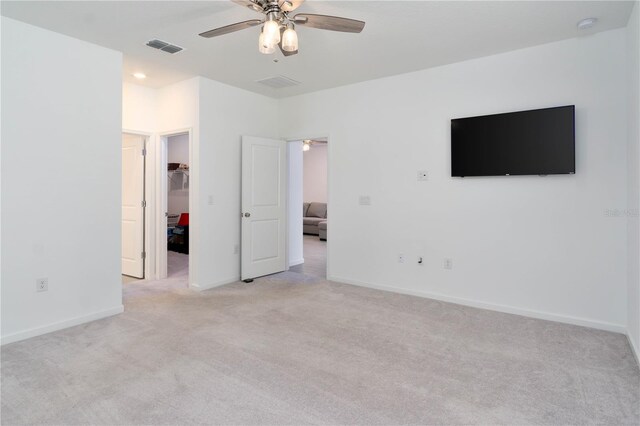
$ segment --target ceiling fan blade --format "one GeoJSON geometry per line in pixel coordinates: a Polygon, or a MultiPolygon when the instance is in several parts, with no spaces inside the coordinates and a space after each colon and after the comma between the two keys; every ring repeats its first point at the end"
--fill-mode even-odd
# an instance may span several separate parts
{"type": "Polygon", "coordinates": [[[346,18],[323,15],[311,14],[297,14],[294,18],[295,25],[299,25],[314,28],[334,31],[354,33],[360,33],[363,29],[365,25],[365,22],[346,18]]]}
{"type": "Polygon", "coordinates": [[[259,25],[263,22],[261,21],[263,20],[255,19],[237,23],[214,29],[201,33],[199,35],[206,38],[210,38],[222,35],[241,30],[259,25]]]}
{"type": "Polygon", "coordinates": [[[262,6],[255,1],[249,0],[231,0],[232,2],[255,11],[258,12],[262,13],[264,10],[262,6]]]}
{"type": "Polygon", "coordinates": [[[282,10],[286,12],[290,12],[298,8],[304,1],[305,0],[279,0],[278,2],[279,6],[282,10]]]}
{"type": "Polygon", "coordinates": [[[279,43],[278,42],[278,46],[280,50],[285,57],[292,56],[298,54],[299,50],[291,51],[286,51],[283,49],[282,42],[283,37],[282,36],[284,32],[284,28],[281,28],[280,32],[281,36],[281,39],[279,43]]]}

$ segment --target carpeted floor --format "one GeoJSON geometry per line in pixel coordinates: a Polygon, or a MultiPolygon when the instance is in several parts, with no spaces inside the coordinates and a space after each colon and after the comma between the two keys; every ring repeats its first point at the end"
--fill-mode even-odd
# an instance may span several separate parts
{"type": "Polygon", "coordinates": [[[288,271],[247,284],[237,283],[199,293],[186,289],[184,275],[159,282],[132,283],[124,286],[126,313],[2,347],[2,424],[387,424],[573,424],[639,424],[640,374],[624,335],[453,305],[436,301],[338,284],[288,271]]]}

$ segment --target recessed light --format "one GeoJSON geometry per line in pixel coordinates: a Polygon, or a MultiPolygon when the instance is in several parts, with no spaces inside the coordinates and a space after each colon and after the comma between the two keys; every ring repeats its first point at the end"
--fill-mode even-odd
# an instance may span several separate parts
{"type": "Polygon", "coordinates": [[[135,73],[134,72],[133,76],[138,79],[145,79],[146,77],[147,76],[143,73],[139,72],[135,73]]]}
{"type": "Polygon", "coordinates": [[[596,24],[597,20],[597,18],[587,18],[580,20],[577,24],[577,28],[580,30],[585,30],[591,28],[596,24]]]}

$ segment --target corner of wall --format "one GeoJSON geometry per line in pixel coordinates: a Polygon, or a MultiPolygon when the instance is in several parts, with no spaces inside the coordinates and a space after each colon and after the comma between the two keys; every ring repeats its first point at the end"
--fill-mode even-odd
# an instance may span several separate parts
{"type": "Polygon", "coordinates": [[[627,26],[627,56],[628,88],[627,171],[627,201],[628,205],[627,230],[627,334],[631,348],[637,360],[639,360],[640,342],[640,220],[638,216],[640,212],[640,134],[638,119],[640,111],[640,2],[636,1],[627,26]]]}

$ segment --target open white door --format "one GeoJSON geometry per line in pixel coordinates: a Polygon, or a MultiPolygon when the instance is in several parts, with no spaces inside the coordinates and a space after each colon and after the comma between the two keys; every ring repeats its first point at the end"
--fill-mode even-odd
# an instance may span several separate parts
{"type": "Polygon", "coordinates": [[[138,278],[144,278],[144,155],[144,137],[124,134],[123,138],[122,153],[122,225],[121,229],[122,235],[122,274],[138,278]]]}
{"type": "Polygon", "coordinates": [[[286,270],[286,142],[278,140],[243,136],[242,141],[242,200],[241,279],[246,280],[286,270]]]}

